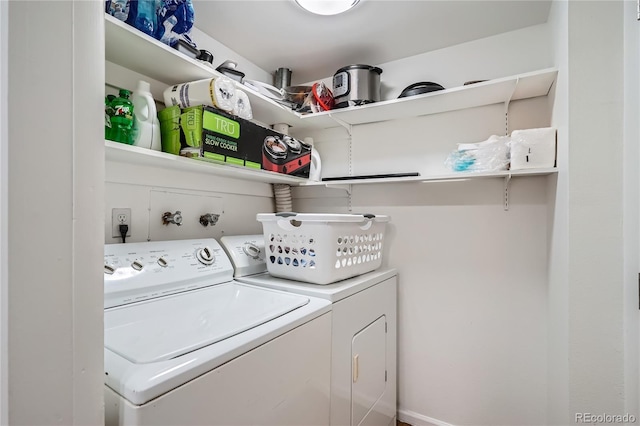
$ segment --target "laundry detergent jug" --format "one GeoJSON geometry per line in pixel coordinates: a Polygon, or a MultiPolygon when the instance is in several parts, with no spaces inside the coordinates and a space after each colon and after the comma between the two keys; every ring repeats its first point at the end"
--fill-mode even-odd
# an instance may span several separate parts
{"type": "Polygon", "coordinates": [[[133,145],[160,151],[161,151],[161,142],[160,125],[157,115],[156,104],[150,92],[150,84],[145,81],[139,81],[137,88],[133,93],[131,98],[134,108],[134,125],[137,131],[133,145]]]}

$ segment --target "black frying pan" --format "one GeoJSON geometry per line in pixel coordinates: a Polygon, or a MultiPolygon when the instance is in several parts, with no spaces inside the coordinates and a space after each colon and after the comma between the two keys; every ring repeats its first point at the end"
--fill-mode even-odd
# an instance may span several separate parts
{"type": "Polygon", "coordinates": [[[398,97],[400,98],[422,94],[445,89],[444,87],[436,83],[430,82],[419,82],[410,85],[404,89],[398,97]]]}

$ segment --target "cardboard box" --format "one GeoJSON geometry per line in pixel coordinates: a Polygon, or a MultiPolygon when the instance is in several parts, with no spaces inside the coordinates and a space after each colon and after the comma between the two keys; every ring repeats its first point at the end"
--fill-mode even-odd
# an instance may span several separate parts
{"type": "Polygon", "coordinates": [[[205,158],[242,166],[308,178],[309,174],[311,158],[311,146],[299,140],[212,107],[205,106],[203,111],[201,156],[205,158]]]}

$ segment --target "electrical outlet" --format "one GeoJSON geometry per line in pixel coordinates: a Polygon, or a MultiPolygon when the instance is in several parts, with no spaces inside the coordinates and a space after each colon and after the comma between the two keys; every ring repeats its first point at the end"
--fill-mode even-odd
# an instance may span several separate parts
{"type": "Polygon", "coordinates": [[[132,229],[131,220],[131,208],[112,208],[112,237],[117,238],[121,238],[119,227],[120,224],[128,225],[128,229],[126,237],[130,237],[132,229]]]}

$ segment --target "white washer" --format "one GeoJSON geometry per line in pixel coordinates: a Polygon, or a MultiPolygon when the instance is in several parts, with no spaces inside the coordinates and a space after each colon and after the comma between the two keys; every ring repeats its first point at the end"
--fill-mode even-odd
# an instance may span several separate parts
{"type": "Polygon", "coordinates": [[[224,236],[220,240],[235,267],[234,279],[250,284],[307,296],[325,299],[332,302],[331,425],[395,425],[396,413],[396,333],[397,273],[395,269],[378,270],[328,285],[317,285],[273,277],[266,272],[263,235],[224,236]]]}
{"type": "Polygon", "coordinates": [[[331,319],[330,303],[326,300],[253,286],[233,281],[232,265],[217,241],[208,239],[105,245],[105,393],[107,425],[242,425],[251,424],[272,425],[329,424],[331,319]]]}

